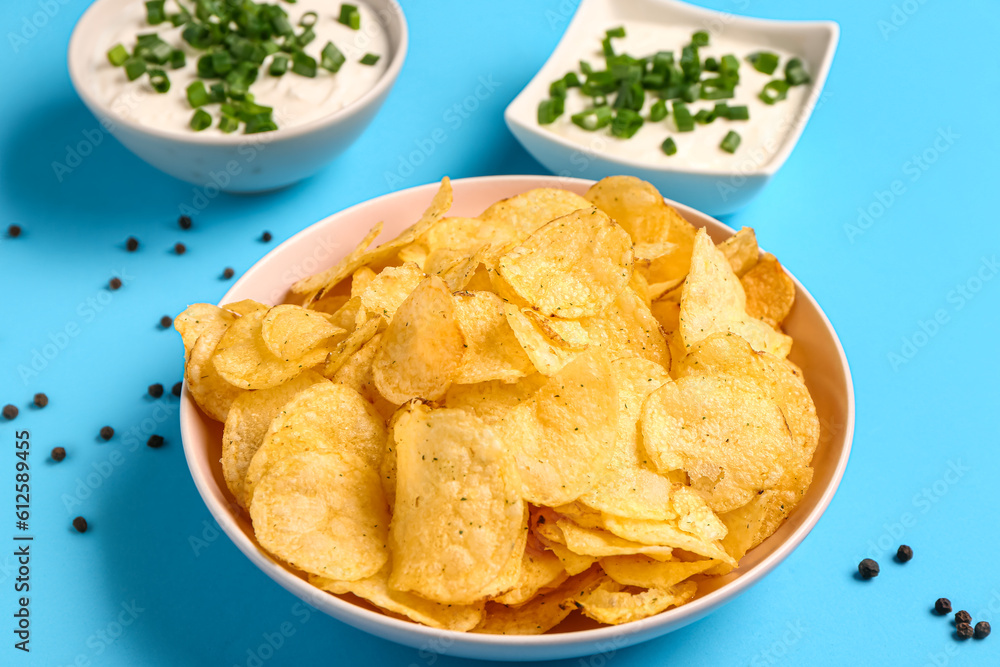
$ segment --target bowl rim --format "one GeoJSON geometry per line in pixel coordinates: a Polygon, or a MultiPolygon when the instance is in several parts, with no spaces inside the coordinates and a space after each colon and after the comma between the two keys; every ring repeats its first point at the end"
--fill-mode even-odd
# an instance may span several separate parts
{"type": "Polygon", "coordinates": [[[552,131],[545,130],[530,118],[525,118],[534,107],[528,106],[527,93],[550,65],[555,55],[564,48],[568,37],[587,23],[589,19],[586,8],[600,0],[581,0],[575,14],[552,52],[536,73],[508,105],[504,112],[504,120],[511,132],[521,141],[515,127],[538,140],[558,145],[563,149],[599,156],[602,160],[622,168],[664,174],[696,175],[716,178],[773,176],[785,163],[797,144],[821,97],[839,41],[840,29],[838,22],[830,20],[797,20],[765,19],[709,9],[677,0],[648,0],[705,20],[721,20],[731,25],[741,25],[752,29],[793,33],[805,29],[825,29],[828,33],[826,47],[819,66],[814,73],[809,93],[802,104],[802,110],[796,117],[780,148],[765,164],[748,169],[741,166],[730,169],[693,166],[683,167],[671,164],[661,165],[586,147],[552,131]]]}
{"type": "MultiPolygon", "coordinates": [[[[743,593],[768,574],[793,552],[818,523],[839,487],[849,459],[855,427],[855,394],[852,376],[843,346],[827,315],[804,286],[789,272],[797,290],[796,297],[807,300],[815,309],[834,342],[846,386],[843,445],[828,485],[801,525],[750,571],[695,600],[647,618],[621,625],[542,635],[489,635],[438,629],[410,621],[397,619],[356,605],[320,590],[291,572],[255,545],[237,524],[226,503],[219,503],[211,496],[216,489],[224,497],[227,491],[218,487],[211,475],[204,476],[199,473],[195,445],[194,421],[202,418],[189,393],[185,378],[180,410],[180,425],[185,458],[199,494],[215,520],[230,539],[258,568],[286,590],[341,621],[382,637],[388,634],[368,631],[370,627],[381,626],[395,636],[407,634],[435,646],[448,648],[437,652],[461,655],[460,649],[510,648],[513,643],[526,649],[550,649],[617,640],[624,634],[642,637],[664,625],[680,627],[697,620],[724,602],[743,593]],[[364,626],[347,621],[350,616],[364,626]]],[[[366,200],[332,214],[305,228],[274,248],[247,270],[220,300],[219,304],[228,303],[271,258],[320,226],[333,225],[336,219],[377,201],[423,190],[430,194],[437,190],[438,183],[428,183],[366,200]]],[[[595,180],[547,175],[501,175],[454,179],[452,183],[456,190],[465,184],[502,183],[520,184],[527,189],[542,187],[563,187],[567,184],[590,186],[595,180]]],[[[667,199],[667,203],[697,220],[704,217],[735,234],[731,227],[689,206],[667,199]]],[[[491,657],[486,653],[484,659],[519,659],[506,654],[491,657]]],[[[524,655],[523,660],[548,658],[535,655],[524,655]]]]}
{"type": "MultiPolygon", "coordinates": [[[[67,51],[67,66],[72,86],[85,105],[96,115],[100,114],[112,120],[116,126],[122,126],[134,132],[184,144],[196,146],[238,146],[247,142],[249,137],[257,136],[240,133],[213,135],[191,132],[191,136],[139,123],[132,119],[122,116],[91,93],[84,81],[85,72],[81,57],[76,59],[73,54],[84,49],[81,45],[86,36],[81,28],[104,4],[123,0],[95,0],[78,19],[71,34],[67,51]]],[[[407,54],[409,38],[407,21],[398,0],[384,0],[398,19],[400,27],[399,39],[395,41],[390,40],[394,50],[392,61],[373,87],[360,97],[341,108],[328,114],[302,124],[262,134],[266,141],[290,140],[332,126],[356,113],[362,108],[379,99],[393,86],[400,72],[407,54]]]]}

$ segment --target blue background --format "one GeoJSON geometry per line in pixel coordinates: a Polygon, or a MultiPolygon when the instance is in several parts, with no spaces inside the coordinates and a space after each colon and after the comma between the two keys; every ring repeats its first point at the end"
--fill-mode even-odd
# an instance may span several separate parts
{"type": "MultiPolygon", "coordinates": [[[[256,197],[217,196],[197,216],[190,232],[177,228],[178,208],[195,200],[194,186],[161,175],[107,136],[61,181],[51,166],[99,126],[71,89],[65,63],[66,44],[85,2],[49,0],[50,19],[41,14],[46,0],[8,0],[0,5],[0,75],[5,93],[0,109],[0,218],[25,227],[20,239],[0,238],[0,402],[19,405],[22,416],[0,424],[0,545],[13,535],[14,430],[32,432],[32,659],[12,649],[15,564],[7,545],[0,550],[0,664],[243,665],[284,623],[287,636],[269,664],[335,664],[460,665],[463,661],[424,654],[371,637],[296,605],[298,601],[260,573],[217,531],[188,474],[179,438],[176,398],[149,399],[144,388],[155,381],[169,387],[183,375],[181,339],[156,323],[193,301],[217,301],[230,284],[219,277],[226,265],[241,273],[282,239],[335,211],[394,189],[390,178],[418,142],[440,127],[447,137],[397,188],[454,177],[545,171],[511,138],[501,112],[552,51],[574,7],[573,1],[404,2],[413,40],[402,74],[380,115],[352,148],[318,176],[282,192],[256,197]],[[481,77],[494,79],[496,90],[457,125],[447,111],[475,92],[481,77]],[[80,513],[92,523],[85,536],[72,531],[69,521],[80,513]],[[59,444],[69,451],[65,462],[52,464],[47,452],[59,444]],[[168,441],[159,451],[141,445],[155,431],[168,441]],[[43,411],[28,406],[37,390],[52,400],[43,411]],[[95,438],[105,423],[119,431],[109,444],[95,438]],[[129,234],[142,240],[139,253],[124,252],[129,234]],[[126,281],[117,293],[104,287],[116,273],[126,281]],[[169,250],[179,240],[190,248],[181,258],[169,250]],[[265,228],[275,235],[269,246],[258,239],[265,228]],[[118,637],[116,621],[131,620],[118,637]]],[[[853,367],[858,409],[854,452],[839,492],[815,530],[786,562],[756,588],[704,620],[654,642],[572,665],[998,664],[1000,638],[958,643],[948,622],[928,610],[942,594],[975,616],[996,621],[1000,610],[997,401],[1000,282],[993,267],[1000,242],[994,205],[1000,139],[995,45],[1000,9],[992,0],[956,2],[859,0],[819,3],[712,0],[705,6],[769,18],[837,20],[843,31],[827,92],[788,163],[762,195],[727,223],[756,227],[760,239],[813,291],[839,332],[853,367]],[[864,556],[880,559],[882,576],[865,584],[852,576],[864,556]],[[913,545],[916,557],[904,566],[890,559],[900,541],[913,545]]]]}

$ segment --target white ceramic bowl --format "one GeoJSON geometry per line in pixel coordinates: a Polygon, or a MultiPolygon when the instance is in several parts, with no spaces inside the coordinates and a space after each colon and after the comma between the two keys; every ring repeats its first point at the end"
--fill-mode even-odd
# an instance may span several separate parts
{"type": "Polygon", "coordinates": [[[68,64],[72,84],[84,103],[108,131],[137,156],[170,175],[196,185],[232,192],[260,192],[285,187],[314,174],[342,152],[362,133],[381,106],[398,75],[407,51],[408,31],[402,10],[396,0],[365,0],[382,22],[391,51],[383,57],[390,58],[386,71],[371,90],[342,109],[307,123],[271,132],[248,135],[238,132],[228,135],[201,133],[180,134],[140,124],[122,116],[101,101],[91,88],[91,69],[96,54],[104,54],[111,45],[98,42],[103,38],[103,28],[127,5],[134,5],[140,0],[96,0],[78,21],[69,43],[68,64]]]}
{"type": "Polygon", "coordinates": [[[709,10],[674,0],[582,0],[564,35],[551,56],[536,75],[506,109],[505,120],[510,130],[527,151],[552,172],[561,176],[598,179],[617,174],[630,174],[651,182],[667,197],[714,215],[725,215],[741,208],[757,195],[787,160],[818,102],[832,62],[839,35],[838,24],[827,21],[808,22],[763,20],[709,10]],[[537,124],[538,103],[547,97],[550,83],[566,74],[566,62],[575,62],[581,44],[593,44],[608,28],[640,20],[645,22],[685,26],[709,32],[711,36],[725,36],[796,53],[808,63],[813,81],[804,102],[790,123],[783,143],[769,160],[761,162],[749,156],[730,170],[685,165],[678,154],[667,165],[659,165],[606,152],[603,141],[584,146],[537,124]]]}
{"type": "MultiPolygon", "coordinates": [[[[813,528],[834,494],[847,463],[854,426],[854,395],[848,364],[834,329],[810,294],[796,281],[797,297],[785,329],[796,338],[791,358],[802,367],[821,420],[822,437],[813,462],[815,469],[814,481],[801,505],[775,534],[745,556],[738,571],[712,580],[692,602],[650,618],[617,627],[599,627],[574,614],[554,632],[539,636],[498,636],[443,631],[392,618],[313,588],[297,573],[276,562],[257,546],[248,515],[235,504],[228,491],[221,472],[221,425],[201,414],[185,390],[182,398],[180,420],[185,453],[195,484],[215,519],[242,552],[272,579],[294,594],[341,621],[375,635],[416,648],[460,656],[492,660],[538,660],[575,657],[599,652],[610,646],[620,648],[668,633],[699,619],[752,586],[788,556],[813,528]]],[[[294,280],[331,265],[352,249],[375,221],[384,221],[386,227],[377,242],[388,241],[413,222],[429,203],[438,186],[430,184],[378,197],[333,215],[309,227],[273,250],[236,282],[221,303],[250,298],[272,304],[280,303],[294,280]]],[[[454,202],[450,215],[475,216],[495,201],[538,187],[561,187],[583,194],[592,181],[541,176],[500,176],[453,180],[454,202]]],[[[729,237],[734,231],[719,222],[688,207],[671,202],[694,225],[706,228],[716,241],[729,237]]]]}

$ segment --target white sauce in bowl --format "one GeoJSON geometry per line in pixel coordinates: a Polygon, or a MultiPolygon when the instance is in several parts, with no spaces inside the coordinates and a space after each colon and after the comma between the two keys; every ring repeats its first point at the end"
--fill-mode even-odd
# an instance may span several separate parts
{"type": "MultiPolygon", "coordinates": [[[[183,26],[174,27],[168,22],[152,27],[146,22],[145,3],[135,0],[126,6],[111,25],[106,26],[91,57],[92,76],[86,84],[97,99],[121,117],[146,126],[187,135],[195,134],[188,125],[194,112],[187,100],[186,87],[197,79],[197,59],[206,52],[188,45],[182,38],[183,26]],[[135,47],[137,35],[154,32],[172,46],[186,52],[186,66],[176,70],[163,66],[171,82],[170,91],[159,94],[150,86],[147,74],[129,82],[123,67],[111,66],[106,52],[120,42],[130,53],[135,47]]],[[[341,3],[333,0],[299,0],[294,4],[272,0],[284,9],[297,34],[302,31],[298,20],[309,11],[316,12],[318,19],[313,29],[317,37],[303,49],[318,62],[316,78],[308,78],[292,72],[290,61],[288,71],[280,77],[270,76],[268,69],[274,56],[269,56],[259,70],[258,79],[249,87],[257,104],[273,107],[273,117],[280,130],[308,123],[339,111],[371,90],[386,70],[392,57],[385,29],[374,11],[361,1],[350,0],[357,7],[361,18],[359,31],[337,22],[341,3]],[[320,53],[329,40],[345,55],[346,61],[336,75],[322,68],[320,53]],[[379,55],[379,61],[372,67],[358,62],[367,53],[379,55]]],[[[212,126],[196,134],[223,134],[218,128],[219,103],[202,106],[213,118],[212,126]]],[[[174,0],[168,0],[165,11],[168,15],[179,10],[174,0]]],[[[204,79],[206,88],[220,79],[204,79]]],[[[242,126],[234,134],[242,134],[242,126]]]]}

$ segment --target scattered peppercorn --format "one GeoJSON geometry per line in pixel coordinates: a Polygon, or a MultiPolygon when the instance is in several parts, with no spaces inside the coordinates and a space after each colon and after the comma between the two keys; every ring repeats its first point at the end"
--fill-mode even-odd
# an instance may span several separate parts
{"type": "Polygon", "coordinates": [[[943,615],[948,614],[952,612],[952,605],[949,599],[945,598],[940,598],[936,600],[934,607],[937,614],[943,615]]]}
{"type": "Polygon", "coordinates": [[[33,402],[35,406],[39,408],[43,408],[47,406],[49,402],[48,396],[44,393],[36,393],[33,398],[33,402]]]}
{"type": "Polygon", "coordinates": [[[974,636],[974,631],[972,627],[967,623],[959,623],[956,628],[957,635],[960,639],[965,640],[970,638],[974,636]]]}
{"type": "Polygon", "coordinates": [[[913,556],[913,552],[910,546],[904,545],[900,545],[897,551],[896,558],[899,562],[903,563],[907,562],[911,560],[913,556]]]}
{"type": "Polygon", "coordinates": [[[80,533],[84,533],[87,531],[88,527],[87,521],[81,516],[77,516],[79,517],[74,518],[72,522],[73,527],[80,533]]]}
{"type": "Polygon", "coordinates": [[[872,559],[866,558],[859,563],[858,570],[863,579],[870,579],[879,575],[880,569],[878,563],[872,559]]]}
{"type": "Polygon", "coordinates": [[[178,221],[179,225],[182,229],[187,230],[192,227],[192,220],[189,216],[185,215],[181,215],[178,221]]]}
{"type": "Polygon", "coordinates": [[[134,237],[130,236],[126,242],[126,248],[129,252],[133,252],[137,250],[139,246],[139,241],[134,237]]]}
{"type": "Polygon", "coordinates": [[[54,447],[51,452],[51,457],[55,462],[60,462],[65,459],[66,453],[64,447],[54,447]]]}
{"type": "Polygon", "coordinates": [[[991,631],[991,626],[989,622],[985,621],[979,621],[975,626],[974,631],[974,635],[976,639],[983,639],[990,635],[991,631]]]}
{"type": "Polygon", "coordinates": [[[173,321],[170,316],[164,315],[159,322],[161,327],[165,329],[170,327],[172,325],[173,321]]]}
{"type": "Polygon", "coordinates": [[[186,251],[186,246],[182,243],[179,242],[174,245],[174,250],[177,255],[183,255],[186,251]]]}
{"type": "Polygon", "coordinates": [[[164,438],[159,435],[151,435],[147,442],[147,446],[151,448],[157,448],[161,447],[164,443],[164,438]]]}
{"type": "Polygon", "coordinates": [[[226,267],[223,272],[223,277],[226,279],[231,279],[234,275],[234,270],[230,267],[226,267]]]}
{"type": "Polygon", "coordinates": [[[12,404],[8,404],[4,406],[2,411],[3,417],[9,420],[12,420],[18,416],[19,412],[18,408],[12,404]]]}
{"type": "Polygon", "coordinates": [[[955,621],[956,625],[963,623],[970,624],[972,619],[970,613],[965,610],[959,610],[955,615],[955,621]]]}
{"type": "Polygon", "coordinates": [[[182,390],[182,382],[178,382],[173,385],[172,390],[172,394],[177,397],[180,397],[182,390]]]}
{"type": "Polygon", "coordinates": [[[109,282],[109,286],[111,290],[115,290],[119,289],[122,285],[122,281],[117,277],[113,277],[109,282]]]}
{"type": "Polygon", "coordinates": [[[8,235],[12,238],[16,238],[20,236],[22,229],[19,225],[13,224],[8,227],[8,235]]]}
{"type": "Polygon", "coordinates": [[[268,231],[264,231],[261,237],[262,241],[266,243],[271,241],[272,239],[272,234],[268,231]]]}
{"type": "Polygon", "coordinates": [[[158,383],[155,383],[148,386],[148,393],[151,397],[156,398],[160,398],[164,392],[164,388],[162,384],[158,383]]]}
{"type": "Polygon", "coordinates": [[[106,441],[110,440],[114,435],[114,429],[109,426],[105,426],[100,429],[100,437],[106,441]]]}

